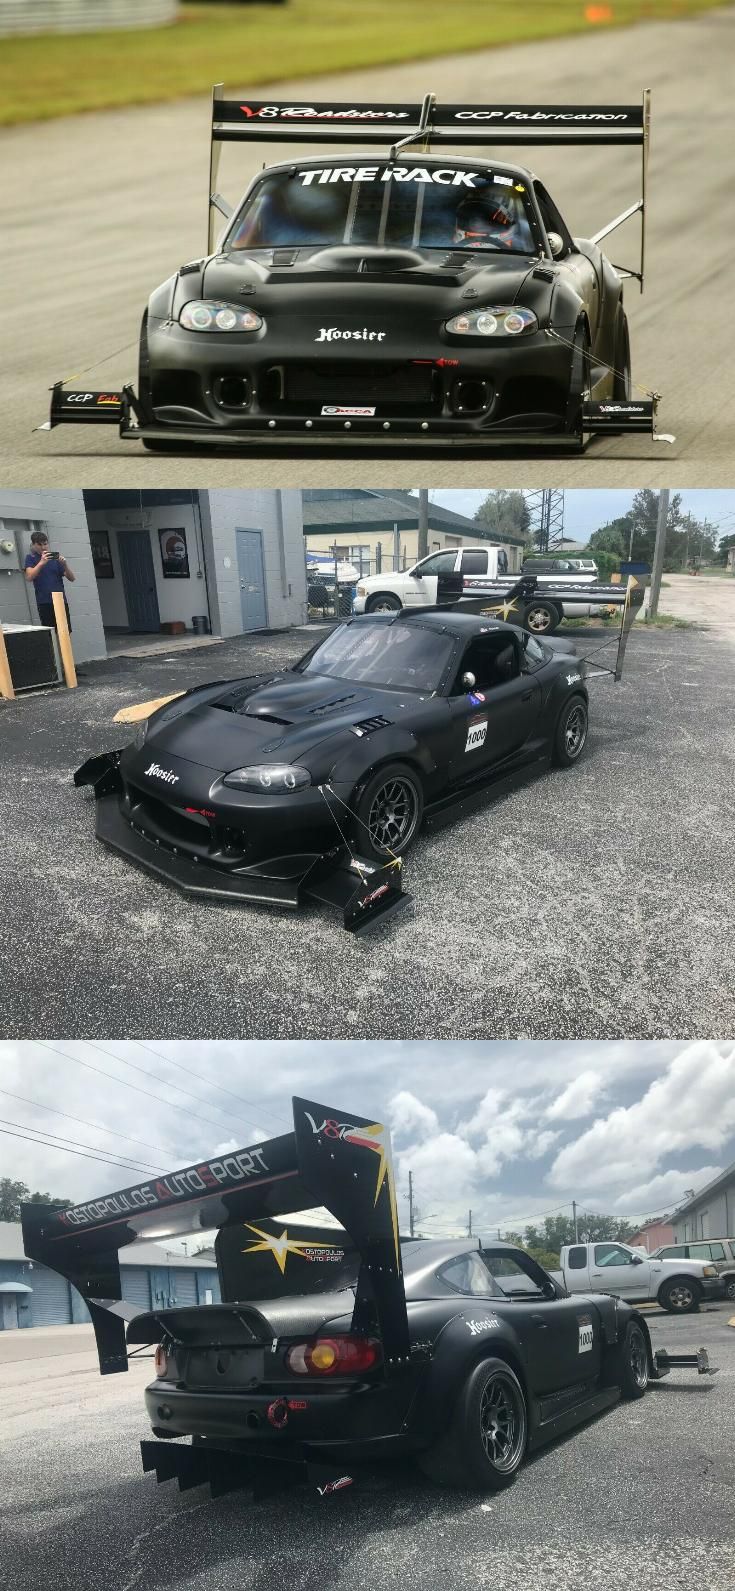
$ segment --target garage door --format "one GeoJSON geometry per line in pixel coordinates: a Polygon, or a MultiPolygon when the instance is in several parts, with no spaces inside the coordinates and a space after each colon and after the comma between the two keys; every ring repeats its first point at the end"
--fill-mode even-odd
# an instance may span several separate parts
{"type": "Polygon", "coordinates": [[[149,1272],[145,1267],[121,1266],[121,1272],[122,1294],[123,1300],[132,1304],[140,1311],[148,1311],[151,1306],[149,1272]]]}
{"type": "Polygon", "coordinates": [[[31,1318],[31,1326],[42,1326],[72,1323],[70,1288],[66,1279],[34,1263],[33,1270],[28,1279],[33,1289],[30,1300],[31,1318]]]}
{"type": "Polygon", "coordinates": [[[170,1273],[171,1279],[171,1290],[175,1297],[176,1303],[179,1307],[194,1306],[198,1303],[195,1271],[181,1270],[172,1268],[170,1273]]]}

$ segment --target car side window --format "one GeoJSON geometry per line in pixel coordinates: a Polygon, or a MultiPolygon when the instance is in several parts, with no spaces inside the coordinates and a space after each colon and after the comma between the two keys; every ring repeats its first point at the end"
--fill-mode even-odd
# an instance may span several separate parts
{"type": "Polygon", "coordinates": [[[419,564],[415,565],[412,572],[418,573],[422,577],[426,575],[436,575],[442,572],[454,572],[457,555],[456,549],[440,551],[430,556],[419,564]]]}
{"type": "Polygon", "coordinates": [[[463,574],[483,574],[487,573],[488,556],[486,551],[474,549],[462,551],[461,569],[463,574]]]}
{"type": "Polygon", "coordinates": [[[587,1261],[587,1251],[585,1247],[571,1247],[568,1254],[567,1269],[582,1269],[586,1267],[587,1261]]]}
{"type": "Polygon", "coordinates": [[[520,671],[517,651],[509,631],[500,631],[493,634],[476,636],[466,648],[452,689],[452,694],[466,694],[466,688],[462,682],[466,671],[475,675],[475,691],[488,691],[517,677],[520,671]]]}
{"type": "Polygon", "coordinates": [[[548,654],[536,638],[529,633],[524,633],[522,640],[522,647],[523,655],[522,666],[523,672],[530,673],[542,666],[547,660],[548,654]]]}
{"type": "Polygon", "coordinates": [[[687,1258],[687,1245],[676,1245],[670,1246],[663,1250],[659,1257],[660,1259],[679,1258],[687,1258]]]}
{"type": "Polygon", "coordinates": [[[567,252],[574,249],[573,239],[565,222],[560,212],[542,183],[536,181],[535,186],[535,192],[544,227],[547,233],[552,232],[558,232],[563,238],[567,252]]]}
{"type": "Polygon", "coordinates": [[[724,1246],[720,1243],[712,1243],[709,1245],[710,1251],[710,1257],[712,1261],[724,1261],[726,1257],[724,1246]]]}
{"type": "Polygon", "coordinates": [[[595,1246],[594,1254],[595,1265],[599,1267],[623,1265],[632,1265],[633,1257],[631,1253],[616,1244],[600,1244],[595,1246]]]}
{"type": "Polygon", "coordinates": [[[455,1291],[462,1294],[477,1297],[495,1297],[502,1296],[501,1290],[496,1286],[485,1264],[478,1253],[470,1252],[450,1261],[440,1272],[442,1279],[455,1291]]]}

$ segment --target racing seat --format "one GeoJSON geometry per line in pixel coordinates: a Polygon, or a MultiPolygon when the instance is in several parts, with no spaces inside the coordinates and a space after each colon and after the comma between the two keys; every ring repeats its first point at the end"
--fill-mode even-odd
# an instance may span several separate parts
{"type": "Polygon", "coordinates": [[[464,672],[471,672],[475,675],[476,689],[482,691],[489,690],[516,677],[519,672],[519,664],[514,641],[507,639],[507,633],[479,637],[470,644],[463,658],[454,689],[459,694],[463,689],[461,682],[464,672]]]}

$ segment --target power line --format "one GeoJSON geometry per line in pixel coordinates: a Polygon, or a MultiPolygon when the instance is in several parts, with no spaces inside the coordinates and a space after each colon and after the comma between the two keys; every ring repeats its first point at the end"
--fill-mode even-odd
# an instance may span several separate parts
{"type": "MultiPolygon", "coordinates": [[[[54,1135],[44,1129],[36,1129],[30,1124],[13,1122],[1,1117],[0,1120],[5,1126],[21,1128],[40,1135],[45,1138],[50,1138],[56,1140],[60,1143],[76,1145],[78,1141],[73,1140],[65,1135],[54,1135]]],[[[164,1168],[141,1162],[134,1162],[130,1159],[124,1162],[120,1161],[114,1161],[120,1165],[126,1165],[128,1169],[147,1172],[151,1171],[162,1172],[164,1168]]],[[[93,1150],[95,1146],[83,1143],[82,1147],[93,1150]]],[[[102,1155],[106,1155],[107,1151],[101,1150],[102,1155]]]]}
{"type": "MultiPolygon", "coordinates": [[[[149,1091],[116,1076],[105,1072],[91,1063],[76,1056],[69,1055],[47,1041],[36,1041],[40,1046],[50,1050],[59,1055],[64,1059],[79,1065],[120,1085],[154,1100],[157,1105],[163,1105],[189,1117],[198,1122],[207,1121],[216,1127],[219,1132],[223,1133],[223,1124],[215,1121],[207,1116],[201,1117],[196,1117],[193,1112],[149,1091]]],[[[108,1054],[104,1051],[99,1052],[103,1054],[108,1054]]]]}
{"type": "Polygon", "coordinates": [[[28,1105],[33,1108],[40,1109],[73,1121],[109,1135],[118,1137],[124,1141],[132,1142],[140,1146],[152,1148],[167,1156],[171,1152],[162,1146],[128,1136],[105,1127],[98,1123],[79,1118],[42,1103],[14,1093],[5,1089],[0,1089],[0,1094],[28,1105]]]}
{"type": "MultiPolygon", "coordinates": [[[[139,1040],[134,1040],[133,1042],[164,1061],[198,1080],[201,1080],[198,1073],[179,1062],[139,1040]]],[[[248,1108],[252,1108],[253,1102],[247,1100],[207,1077],[206,1082],[208,1087],[214,1088],[234,1099],[248,1108]]],[[[281,1125],[291,1126],[284,1117],[280,1116],[264,1106],[260,1105],[254,1107],[264,1114],[268,1114],[281,1125]]],[[[259,1126],[257,1122],[253,1121],[254,1125],[259,1126]]]]}
{"type": "MultiPolygon", "coordinates": [[[[95,1042],[88,1040],[84,1042],[106,1058],[118,1060],[122,1064],[149,1079],[153,1078],[164,1086],[189,1098],[199,1105],[203,1102],[201,1096],[172,1083],[155,1073],[151,1074],[151,1070],[139,1067],[134,1063],[117,1054],[108,1052],[95,1042]]],[[[215,1104],[211,1107],[220,1110],[221,1114],[226,1115],[225,1109],[215,1104]]],[[[248,1127],[255,1126],[258,1131],[263,1130],[250,1120],[248,1127]]]]}
{"type": "Polygon", "coordinates": [[[0,1127],[0,1135],[9,1136],[38,1144],[43,1147],[47,1147],[75,1155],[79,1157],[94,1160],[104,1164],[121,1166],[125,1169],[138,1169],[126,1163],[84,1151],[80,1149],[67,1148],[62,1144],[50,1144],[37,1137],[30,1137],[28,1133],[16,1131],[11,1131],[6,1128],[0,1127]]]}

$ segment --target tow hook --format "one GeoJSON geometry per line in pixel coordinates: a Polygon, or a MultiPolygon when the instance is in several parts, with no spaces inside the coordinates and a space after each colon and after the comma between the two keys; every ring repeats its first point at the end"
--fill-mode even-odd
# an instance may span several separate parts
{"type": "Polygon", "coordinates": [[[288,1404],[285,1398],[279,1398],[267,1406],[267,1418],[273,1427],[279,1430],[286,1428],[289,1413],[288,1404]]]}

